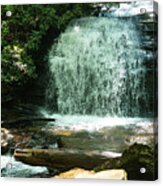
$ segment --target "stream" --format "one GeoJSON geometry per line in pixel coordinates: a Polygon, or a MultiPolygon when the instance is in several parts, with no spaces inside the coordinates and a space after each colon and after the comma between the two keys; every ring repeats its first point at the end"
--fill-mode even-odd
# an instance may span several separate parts
{"type": "MultiPolygon", "coordinates": [[[[41,121],[29,121],[23,125],[19,122],[19,127],[15,128],[6,127],[2,125],[6,139],[7,146],[1,158],[1,177],[52,177],[47,167],[33,166],[28,165],[15,160],[14,155],[14,149],[22,149],[26,148],[39,149],[54,149],[58,148],[88,150],[110,151],[112,152],[121,153],[128,147],[136,142],[149,145],[153,144],[154,140],[154,136],[157,132],[157,120],[154,120],[156,113],[155,108],[156,96],[154,92],[155,87],[153,86],[157,71],[153,63],[156,61],[156,55],[152,47],[156,45],[156,39],[154,35],[154,28],[151,24],[155,24],[157,20],[157,16],[151,12],[152,8],[151,2],[144,3],[142,2],[122,3],[119,8],[113,6],[109,11],[104,5],[101,9],[98,17],[92,16],[71,21],[67,28],[55,42],[49,54],[49,59],[48,63],[50,78],[46,91],[46,106],[37,109],[37,114],[44,118],[54,118],[55,122],[41,121]]],[[[34,115],[37,107],[34,107],[33,111],[20,116],[26,118],[34,115]]],[[[6,109],[6,113],[7,119],[15,115],[11,111],[6,109]]],[[[17,114],[14,119],[19,117],[17,114]]]]}
{"type": "Polygon", "coordinates": [[[18,161],[15,160],[13,156],[9,155],[2,155],[1,158],[1,176],[4,177],[28,177],[26,178],[35,177],[37,178],[42,177],[48,177],[49,173],[46,167],[33,166],[27,165],[18,161]]]}

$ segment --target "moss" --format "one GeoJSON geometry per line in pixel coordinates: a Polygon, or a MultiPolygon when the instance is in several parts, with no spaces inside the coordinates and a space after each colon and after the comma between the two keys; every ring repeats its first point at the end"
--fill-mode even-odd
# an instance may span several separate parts
{"type": "Polygon", "coordinates": [[[118,169],[122,167],[120,158],[113,158],[115,159],[111,159],[107,161],[103,164],[99,166],[98,166],[95,168],[94,169],[95,172],[97,172],[108,169],[118,169]]]}
{"type": "Polygon", "coordinates": [[[128,179],[131,180],[153,180],[157,179],[157,147],[153,148],[153,149],[146,145],[139,144],[135,143],[135,144],[131,146],[123,152],[122,157],[114,159],[112,159],[99,166],[94,169],[95,171],[99,171],[109,169],[117,169],[121,168],[125,169],[128,175],[128,179]],[[141,168],[145,168],[146,170],[146,172],[145,173],[141,173],[140,170],[141,168]]]}

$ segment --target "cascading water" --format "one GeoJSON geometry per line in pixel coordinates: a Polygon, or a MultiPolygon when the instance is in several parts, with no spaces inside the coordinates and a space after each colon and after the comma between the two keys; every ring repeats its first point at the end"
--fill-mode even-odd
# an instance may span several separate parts
{"type": "Polygon", "coordinates": [[[29,177],[38,176],[38,178],[41,174],[45,176],[49,174],[47,169],[46,167],[42,167],[36,166],[36,167],[24,164],[20,162],[16,161],[14,157],[10,155],[5,155],[7,156],[2,155],[1,158],[1,176],[4,177],[29,177]]]}
{"type": "MultiPolygon", "coordinates": [[[[48,109],[39,109],[40,113],[45,117],[50,118],[55,118],[55,122],[49,122],[39,130],[47,131],[54,131],[54,135],[61,135],[62,140],[71,144],[70,148],[122,152],[126,146],[136,142],[147,144],[151,143],[155,134],[157,135],[157,119],[154,120],[156,110],[157,97],[155,92],[157,80],[156,76],[157,72],[156,66],[157,56],[157,36],[153,25],[157,25],[157,15],[152,13],[153,9],[152,1],[147,2],[141,1],[137,1],[130,3],[119,3],[120,7],[108,7],[104,5],[100,8],[105,11],[98,12],[99,17],[92,17],[75,20],[71,22],[65,32],[61,34],[58,40],[56,40],[49,54],[49,64],[50,78],[46,94],[46,98],[48,105],[53,112],[49,114],[48,109]],[[140,9],[149,13],[140,16],[140,9]]],[[[12,154],[1,155],[1,176],[16,177],[49,177],[50,173],[46,167],[30,166],[15,160],[12,154]]],[[[52,148],[56,147],[56,141],[52,146],[48,144],[47,138],[43,135],[39,142],[45,143],[44,149],[48,147],[52,148]]],[[[36,147],[42,148],[40,144],[36,147]]],[[[32,134],[35,134],[36,128],[32,134]]],[[[98,3],[97,6],[102,6],[98,3]]]]}
{"type": "Polygon", "coordinates": [[[72,22],[64,33],[62,33],[57,43],[54,44],[49,55],[49,62],[51,77],[49,85],[46,93],[48,102],[53,109],[57,107],[59,113],[64,114],[89,114],[94,115],[125,116],[141,116],[141,114],[149,112],[149,95],[146,86],[147,82],[146,77],[146,68],[143,62],[143,56],[144,54],[140,47],[140,40],[138,31],[135,25],[135,19],[129,18],[107,18],[103,17],[99,18],[92,17],[88,18],[83,18],[72,22]]]}

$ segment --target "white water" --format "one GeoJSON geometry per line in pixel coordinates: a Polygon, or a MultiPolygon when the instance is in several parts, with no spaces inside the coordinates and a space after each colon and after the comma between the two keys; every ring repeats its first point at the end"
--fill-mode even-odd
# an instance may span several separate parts
{"type": "Polygon", "coordinates": [[[149,94],[147,88],[146,69],[143,63],[144,51],[141,50],[140,45],[139,35],[136,29],[134,20],[130,19],[108,18],[90,18],[85,18],[74,21],[60,37],[57,44],[55,43],[52,48],[49,57],[49,66],[51,74],[50,82],[48,87],[46,96],[49,103],[54,110],[57,104],[58,112],[62,114],[106,115],[122,117],[130,116],[139,117],[147,114],[150,110],[149,94]],[[57,95],[57,101],[55,98],[57,95]]]}
{"type": "Polygon", "coordinates": [[[139,126],[143,126],[143,127],[151,125],[154,122],[152,118],[138,118],[112,117],[107,116],[103,117],[98,116],[82,115],[68,115],[52,114],[48,114],[46,110],[41,110],[41,112],[44,117],[50,118],[54,118],[57,120],[54,122],[49,122],[48,126],[53,127],[55,128],[53,129],[66,129],[73,130],[77,131],[84,130],[91,132],[97,131],[103,128],[108,127],[123,126],[125,127],[131,125],[139,126]]]}
{"type": "Polygon", "coordinates": [[[24,164],[15,160],[13,156],[7,155],[3,156],[2,154],[1,159],[1,176],[4,177],[27,177],[36,176],[34,175],[45,173],[43,174],[48,174],[48,171],[46,167],[32,166],[24,164]]]}
{"type": "MultiPolygon", "coordinates": [[[[146,70],[142,64],[143,56],[147,55],[145,51],[140,50],[140,44],[139,35],[136,29],[135,24],[131,19],[127,19],[89,18],[85,18],[73,22],[61,36],[57,44],[54,44],[49,57],[50,70],[52,74],[49,86],[47,92],[47,97],[52,106],[58,106],[58,112],[66,114],[49,114],[45,111],[40,111],[45,117],[55,118],[56,122],[49,122],[49,126],[55,129],[85,130],[90,131],[97,131],[105,127],[122,126],[134,125],[141,126],[147,126],[153,123],[153,119],[145,118],[141,118],[143,101],[144,112],[148,112],[149,100],[145,85],[145,76],[146,70]],[[58,97],[57,102],[54,98],[57,92],[58,97]],[[124,116],[137,116],[133,118],[124,116]],[[103,117],[97,116],[102,114],[103,117]]],[[[47,173],[47,168],[43,167],[29,166],[17,161],[12,156],[1,156],[1,164],[2,176],[15,177],[29,177],[43,173],[47,173]]],[[[126,17],[139,14],[141,9],[150,12],[152,11],[152,1],[137,1],[133,3],[121,3],[119,8],[113,8],[109,10],[108,15],[105,11],[106,16],[119,17],[126,17]]]]}
{"type": "MultiPolygon", "coordinates": [[[[136,1],[120,3],[120,6],[118,7],[116,6],[115,8],[114,6],[110,8],[108,12],[105,13],[106,16],[125,17],[132,16],[140,14],[147,12],[153,12],[153,1],[151,0],[139,0],[137,1],[136,1]]],[[[101,8],[105,11],[106,9],[107,11],[107,7],[106,7],[101,8]]]]}

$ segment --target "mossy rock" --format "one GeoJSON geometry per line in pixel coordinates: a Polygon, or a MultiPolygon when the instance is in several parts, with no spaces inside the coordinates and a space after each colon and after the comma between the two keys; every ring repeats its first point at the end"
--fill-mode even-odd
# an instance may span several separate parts
{"type": "Polygon", "coordinates": [[[152,148],[146,145],[139,144],[135,143],[135,144],[129,147],[128,149],[123,152],[122,157],[113,159],[106,162],[100,166],[99,166],[94,169],[95,171],[99,171],[109,169],[117,169],[121,168],[125,169],[128,175],[128,179],[131,180],[153,180],[157,179],[157,145],[156,147],[152,149],[152,148]],[[141,168],[145,168],[146,172],[145,173],[141,173],[140,170],[141,168]]]}

